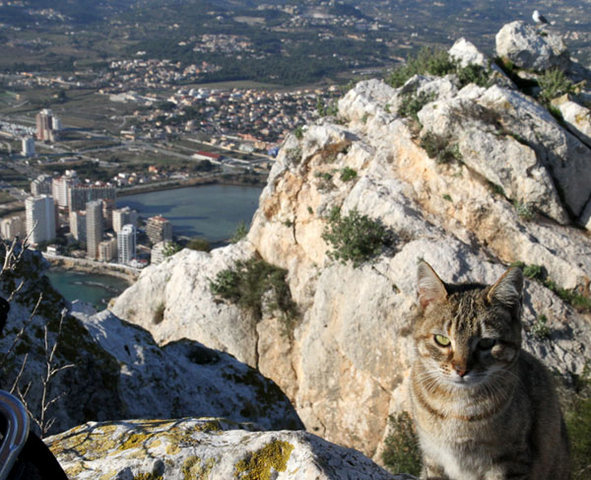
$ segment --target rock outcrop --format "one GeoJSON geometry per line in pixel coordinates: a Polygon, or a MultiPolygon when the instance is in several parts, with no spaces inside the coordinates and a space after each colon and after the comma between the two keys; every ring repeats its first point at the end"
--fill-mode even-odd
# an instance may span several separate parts
{"type": "Polygon", "coordinates": [[[253,432],[248,425],[229,424],[226,420],[210,419],[181,419],[177,420],[142,420],[98,423],[89,423],[47,439],[49,445],[70,478],[80,480],[103,478],[122,480],[147,479],[178,480],[195,479],[292,480],[405,480],[405,475],[394,476],[386,472],[357,451],[332,444],[306,432],[283,431],[273,432],[253,432]]]}
{"type": "MultiPolygon", "coordinates": [[[[533,98],[521,92],[498,70],[489,85],[462,84],[456,74],[440,78],[417,75],[397,90],[376,79],[359,83],[340,100],[338,118],[325,118],[286,139],[271,172],[246,240],[209,253],[181,252],[160,265],[147,268],[135,284],[119,297],[112,307],[114,314],[149,329],[162,344],[187,336],[210,347],[224,349],[276,381],[293,402],[307,429],[333,442],[356,448],[370,456],[378,455],[387,427],[388,414],[405,409],[407,376],[412,353],[411,334],[416,302],[415,263],[424,257],[447,282],[493,282],[515,261],[530,266],[524,303],[524,346],[565,378],[581,374],[590,358],[591,328],[589,317],[563,299],[588,298],[591,273],[591,239],[581,226],[589,228],[591,188],[591,149],[533,98]],[[287,283],[300,312],[297,324],[285,335],[281,317],[268,308],[257,319],[211,293],[210,281],[235,261],[254,255],[287,270],[287,283]],[[334,261],[333,248],[323,235],[337,206],[344,218],[353,212],[378,220],[390,233],[392,241],[370,261],[355,263],[334,261]],[[409,99],[416,100],[416,119],[398,113],[409,99]],[[155,324],[152,309],[161,303],[164,307],[163,320],[155,324]],[[540,323],[544,323],[545,335],[537,334],[540,323]]],[[[480,56],[465,45],[457,52],[466,51],[479,62],[480,56]]]]}
{"type": "Polygon", "coordinates": [[[302,428],[302,423],[288,400],[275,383],[230,355],[207,347],[200,343],[183,339],[159,347],[146,330],[121,320],[106,310],[94,315],[80,310],[64,314],[60,329],[59,320],[65,303],[42,275],[39,257],[30,255],[22,261],[17,282],[7,274],[0,279],[0,296],[6,298],[23,279],[24,283],[13,299],[4,334],[0,339],[2,387],[9,390],[23,367],[18,384],[30,409],[38,419],[42,410],[43,382],[46,377],[46,357],[58,343],[51,362],[51,369],[68,368],[52,376],[46,387],[44,429],[54,422],[49,432],[56,432],[76,426],[89,420],[114,420],[124,418],[170,418],[186,416],[220,416],[236,422],[251,422],[266,430],[302,428]],[[43,347],[46,330],[48,350],[43,347]],[[35,311],[34,306],[41,294],[41,300],[35,311]]]}

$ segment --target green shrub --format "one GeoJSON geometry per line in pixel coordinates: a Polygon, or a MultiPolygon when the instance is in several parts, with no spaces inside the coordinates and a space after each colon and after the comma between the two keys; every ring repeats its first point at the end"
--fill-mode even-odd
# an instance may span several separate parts
{"type": "Polygon", "coordinates": [[[292,299],[290,291],[286,281],[287,270],[270,264],[257,257],[244,261],[239,261],[231,268],[218,272],[214,280],[210,281],[210,288],[213,294],[234,303],[253,314],[256,319],[260,320],[266,308],[271,311],[279,311],[285,323],[291,325],[297,314],[296,306],[292,299]]]}
{"type": "Polygon", "coordinates": [[[532,326],[532,333],[538,340],[542,340],[550,338],[551,330],[547,323],[547,319],[546,315],[542,314],[537,317],[536,322],[532,326]]]}
{"type": "Polygon", "coordinates": [[[455,74],[459,77],[460,86],[464,86],[473,83],[479,86],[487,88],[491,85],[491,70],[483,68],[482,66],[474,64],[470,64],[464,67],[457,66],[455,74]]]}
{"type": "Polygon", "coordinates": [[[565,302],[569,304],[577,310],[584,313],[591,312],[591,298],[588,297],[582,294],[576,289],[567,289],[560,287],[549,277],[546,269],[544,266],[536,265],[528,265],[521,261],[510,264],[511,266],[521,268],[526,277],[537,281],[553,292],[565,302]]]}
{"type": "Polygon", "coordinates": [[[248,228],[245,222],[241,221],[237,226],[230,240],[231,243],[237,243],[244,238],[245,238],[248,233],[248,228]]]}
{"type": "Polygon", "coordinates": [[[395,69],[386,80],[392,87],[397,88],[405,84],[412,76],[428,74],[436,76],[444,76],[452,73],[457,75],[461,87],[473,82],[478,86],[488,87],[491,83],[491,69],[486,69],[479,65],[471,64],[461,68],[458,61],[450,57],[447,51],[440,49],[433,49],[425,47],[421,49],[415,57],[409,57],[405,64],[395,69]]]}
{"type": "Polygon", "coordinates": [[[297,139],[302,139],[303,137],[303,128],[300,124],[300,126],[297,126],[294,131],[294,134],[297,139]]]}
{"type": "Polygon", "coordinates": [[[521,202],[516,200],[513,203],[515,210],[519,217],[525,220],[532,220],[535,215],[535,211],[529,204],[525,202],[521,202]]]}
{"type": "Polygon", "coordinates": [[[427,153],[429,157],[435,159],[439,163],[449,163],[453,161],[461,161],[462,157],[458,144],[450,144],[450,137],[441,136],[429,131],[425,133],[421,139],[420,145],[427,153]]]}
{"type": "Polygon", "coordinates": [[[340,208],[334,207],[330,214],[322,238],[330,245],[331,250],[328,254],[330,258],[337,260],[344,264],[350,261],[356,267],[380,254],[384,247],[392,245],[392,235],[380,221],[372,219],[365,215],[361,215],[355,208],[346,217],[341,215],[340,208]]]}
{"type": "Polygon", "coordinates": [[[179,251],[181,250],[181,246],[175,242],[166,242],[164,245],[162,252],[164,256],[165,257],[169,257],[175,254],[179,251]]]}
{"type": "Polygon", "coordinates": [[[544,103],[549,104],[551,100],[565,94],[573,92],[573,84],[566,76],[563,71],[558,68],[554,68],[544,71],[537,80],[541,90],[539,96],[544,103]]]}
{"type": "Polygon", "coordinates": [[[412,92],[408,92],[403,94],[401,102],[398,109],[398,114],[403,117],[410,118],[419,123],[418,112],[427,104],[435,99],[436,95],[433,93],[419,92],[421,93],[412,92]]]}
{"type": "Polygon", "coordinates": [[[208,252],[211,250],[211,246],[209,242],[209,241],[204,238],[200,237],[196,237],[189,240],[190,241],[186,244],[186,248],[198,251],[203,251],[208,252]]]}
{"type": "Polygon", "coordinates": [[[340,179],[345,182],[347,182],[356,178],[357,176],[357,172],[356,170],[349,167],[346,167],[341,170],[340,179]]]}
{"type": "Polygon", "coordinates": [[[420,50],[416,56],[407,58],[406,63],[393,70],[387,80],[388,83],[395,88],[402,86],[409,79],[413,76],[419,74],[427,74],[443,76],[456,70],[456,66],[455,62],[451,60],[447,52],[441,49],[433,49],[425,47],[420,50]]]}
{"type": "Polygon", "coordinates": [[[405,473],[416,476],[420,475],[421,469],[421,456],[418,441],[411,418],[405,411],[395,416],[392,414],[389,418],[389,433],[385,440],[384,449],[382,453],[382,459],[386,467],[393,473],[405,473]]]}

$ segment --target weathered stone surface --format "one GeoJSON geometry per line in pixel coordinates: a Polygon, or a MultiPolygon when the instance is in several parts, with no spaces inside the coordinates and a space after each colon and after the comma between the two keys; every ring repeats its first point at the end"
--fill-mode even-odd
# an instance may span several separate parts
{"type": "MultiPolygon", "coordinates": [[[[266,429],[301,428],[302,424],[289,401],[274,383],[228,354],[213,350],[197,342],[184,339],[159,347],[147,330],[122,321],[107,310],[92,315],[76,305],[72,314],[65,315],[61,330],[58,335],[58,315],[42,304],[30,320],[31,308],[18,294],[12,302],[5,333],[0,342],[4,365],[2,376],[3,388],[10,388],[26,356],[26,361],[19,384],[22,391],[30,384],[25,400],[36,418],[40,418],[43,385],[41,380],[46,374],[46,357],[56,341],[58,346],[51,366],[72,365],[66,370],[52,377],[46,392],[46,403],[57,397],[57,402],[46,410],[45,423],[55,421],[50,433],[66,429],[92,419],[98,420],[145,417],[168,418],[174,416],[221,416],[237,422],[253,422],[266,429]],[[48,353],[43,347],[44,325],[48,325],[48,353]],[[26,329],[20,339],[14,337],[24,324],[26,329]]],[[[36,299],[40,293],[52,303],[55,294],[47,284],[43,289],[36,280],[26,295],[36,299]]],[[[0,296],[7,298],[6,282],[0,282],[0,296]]]]}
{"type": "MultiPolygon", "coordinates": [[[[397,90],[377,80],[361,82],[339,101],[339,120],[324,119],[304,131],[302,138],[288,137],[272,170],[245,244],[226,247],[225,257],[254,254],[289,271],[286,280],[301,313],[296,326],[284,336],[277,320],[267,313],[250,334],[232,335],[232,345],[221,337],[230,327],[219,324],[237,320],[215,312],[235,307],[216,303],[205,286],[192,287],[201,294],[176,297],[177,316],[190,322],[194,311],[215,321],[199,321],[192,338],[207,345],[214,339],[276,381],[290,398],[308,429],[330,440],[360,449],[374,457],[387,431],[387,414],[405,408],[406,378],[412,355],[411,333],[416,303],[416,263],[421,257],[431,263],[447,282],[494,282],[511,262],[542,265],[555,286],[587,293],[591,271],[591,241],[587,233],[573,225],[586,206],[591,186],[588,164],[591,159],[587,147],[568,132],[532,98],[511,89],[496,85],[486,88],[470,85],[458,90],[454,75],[441,79],[419,75],[397,90]],[[354,210],[379,221],[392,232],[394,242],[372,261],[356,267],[330,260],[330,247],[322,237],[330,210],[339,206],[343,215],[354,210]],[[436,162],[420,144],[428,130],[444,137],[463,154],[461,161],[436,162]],[[418,112],[421,126],[396,114],[401,95],[414,91],[432,92],[434,98],[418,112]],[[356,177],[345,182],[340,176],[345,168],[356,170],[356,177]],[[248,361],[243,351],[255,352],[248,361]]],[[[548,366],[565,375],[580,374],[590,358],[591,329],[588,318],[563,302],[554,292],[534,281],[527,281],[524,311],[525,348],[541,357],[548,366]],[[533,326],[542,315],[548,319],[549,339],[535,338],[533,326]]],[[[181,254],[184,274],[197,283],[206,279],[191,272],[210,267],[210,278],[228,262],[206,267],[204,257],[181,254]]],[[[151,284],[151,272],[147,272],[134,287],[138,294],[120,297],[114,308],[123,315],[151,284]]],[[[175,320],[170,322],[170,338],[187,331],[186,323],[174,333],[175,320]]],[[[175,258],[164,264],[177,268],[175,258]]],[[[168,306],[169,286],[163,288],[168,306]]],[[[176,288],[183,288],[180,276],[176,288]]]]}
{"type": "Polygon", "coordinates": [[[255,363],[254,325],[251,319],[245,318],[235,306],[219,302],[211,294],[209,285],[219,271],[233,266],[236,261],[250,257],[254,251],[249,243],[242,242],[239,246],[217,249],[210,253],[186,250],[158,265],[149,267],[142,273],[137,282],[123,293],[112,307],[113,314],[119,316],[150,330],[157,342],[164,343],[185,338],[202,338],[204,344],[221,351],[229,351],[241,361],[251,364],[255,363]]]}
{"type": "Polygon", "coordinates": [[[520,68],[539,71],[546,70],[553,67],[568,68],[570,61],[566,46],[560,36],[550,31],[544,31],[544,35],[533,26],[521,21],[517,21],[504,25],[495,37],[497,55],[508,59],[520,68]]]}
{"type": "Polygon", "coordinates": [[[136,420],[86,424],[46,440],[71,480],[100,479],[132,480],[142,478],[159,478],[163,480],[183,480],[198,478],[214,480],[261,480],[266,479],[289,480],[404,480],[407,476],[392,476],[358,452],[332,444],[306,432],[251,432],[248,426],[236,425],[220,419],[186,419],[175,420],[136,420]]]}
{"type": "Polygon", "coordinates": [[[552,104],[558,108],[570,131],[584,143],[591,148],[591,110],[570,99],[567,95],[566,95],[553,100],[552,104]]]}

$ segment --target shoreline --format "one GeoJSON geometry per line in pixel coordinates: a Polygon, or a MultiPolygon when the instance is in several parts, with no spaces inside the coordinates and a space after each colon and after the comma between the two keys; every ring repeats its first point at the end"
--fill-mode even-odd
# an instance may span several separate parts
{"type": "Polygon", "coordinates": [[[85,259],[79,259],[71,257],[46,255],[43,251],[42,256],[50,263],[52,269],[66,271],[71,271],[94,274],[100,274],[123,279],[129,282],[130,286],[136,282],[142,270],[134,269],[125,265],[111,264],[85,259]]]}
{"type": "Polygon", "coordinates": [[[234,179],[210,177],[211,178],[199,178],[176,182],[144,185],[122,189],[117,189],[117,198],[120,198],[133,195],[147,193],[193,187],[196,186],[221,185],[251,187],[265,187],[267,177],[256,182],[248,182],[242,181],[238,178],[234,179]]]}

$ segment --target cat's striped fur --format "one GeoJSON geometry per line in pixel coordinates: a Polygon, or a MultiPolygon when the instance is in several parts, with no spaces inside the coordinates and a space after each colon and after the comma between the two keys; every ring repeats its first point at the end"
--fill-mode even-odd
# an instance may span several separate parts
{"type": "Polygon", "coordinates": [[[569,478],[568,440],[551,377],[539,361],[521,349],[521,301],[523,278],[520,269],[510,269],[492,286],[475,285],[445,285],[427,263],[421,262],[418,269],[419,300],[422,312],[415,325],[414,336],[416,353],[411,375],[411,405],[423,455],[422,479],[485,480],[501,479],[560,480],[569,478]]]}

